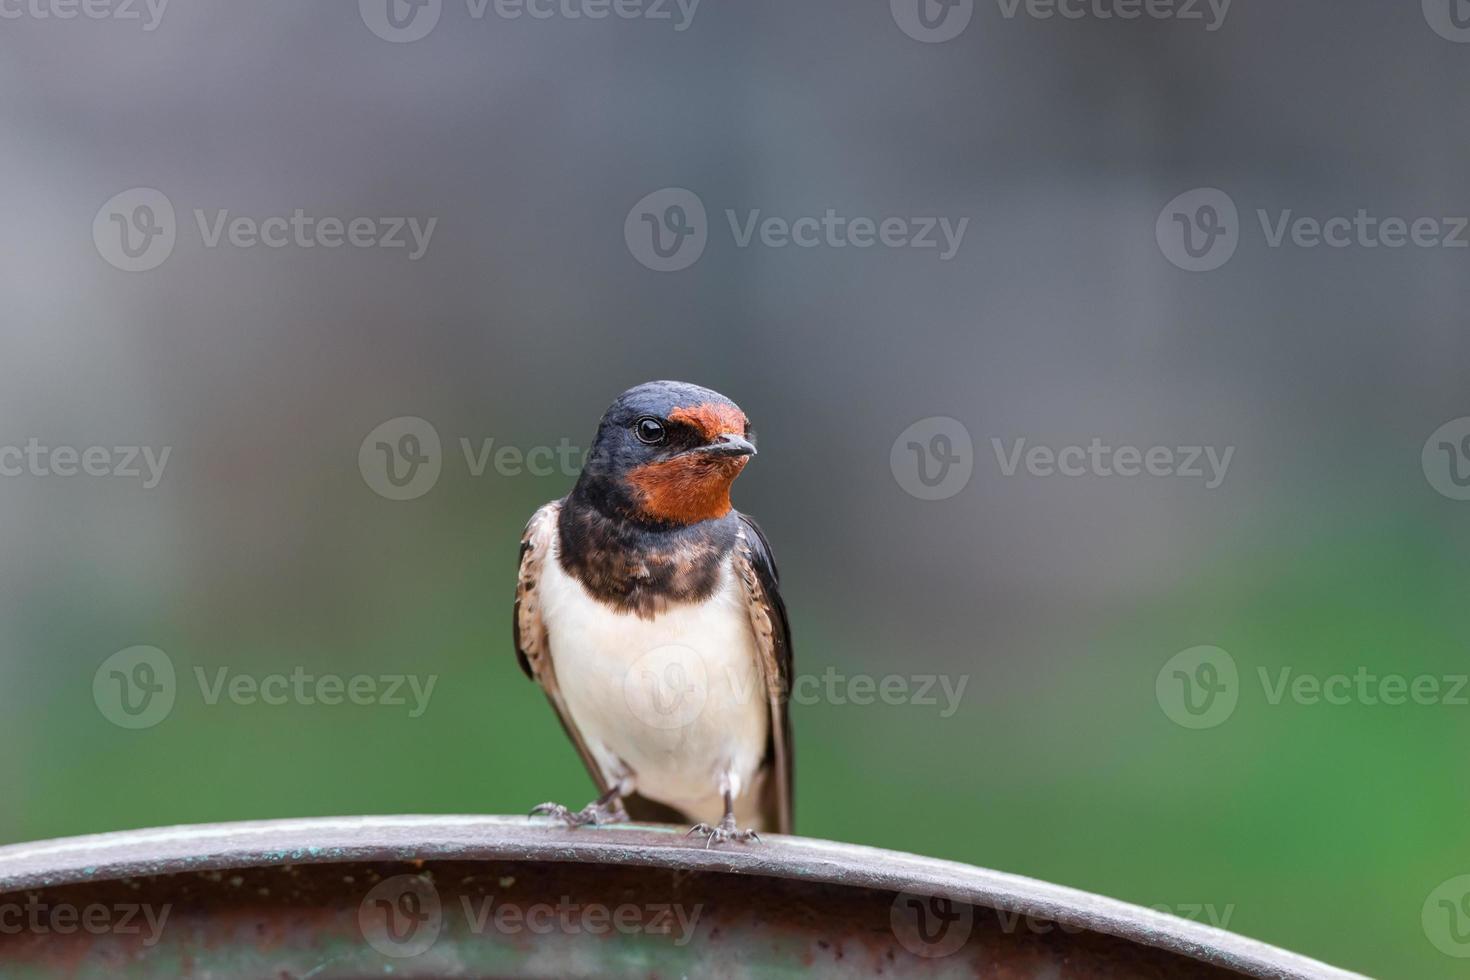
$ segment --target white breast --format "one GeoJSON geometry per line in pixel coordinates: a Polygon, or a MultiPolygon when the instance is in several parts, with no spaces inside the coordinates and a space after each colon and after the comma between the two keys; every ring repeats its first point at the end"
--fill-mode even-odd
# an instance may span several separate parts
{"type": "Polygon", "coordinates": [[[569,714],[606,774],[630,773],[641,795],[678,808],[695,819],[716,822],[722,814],[721,784],[728,781],[737,800],[748,795],[767,743],[769,714],[744,595],[727,558],[714,596],[700,604],[677,604],[651,620],[620,612],[592,598],[579,582],[565,573],[553,554],[547,556],[538,587],[553,665],[569,714]]]}

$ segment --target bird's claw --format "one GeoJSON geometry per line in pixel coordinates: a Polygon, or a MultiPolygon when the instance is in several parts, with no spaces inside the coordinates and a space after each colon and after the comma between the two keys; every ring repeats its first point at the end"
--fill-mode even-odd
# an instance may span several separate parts
{"type": "Polygon", "coordinates": [[[737,828],[733,818],[726,818],[717,826],[713,826],[706,823],[698,823],[685,836],[703,835],[706,840],[705,846],[707,850],[712,844],[733,841],[744,843],[760,840],[759,835],[753,830],[742,830],[737,828]]]}
{"type": "Polygon", "coordinates": [[[620,804],[612,808],[601,806],[595,802],[588,805],[579,811],[573,811],[562,805],[552,802],[547,802],[537,806],[530,812],[530,816],[549,816],[562,822],[569,828],[575,828],[583,826],[597,826],[627,820],[627,814],[620,804]]]}

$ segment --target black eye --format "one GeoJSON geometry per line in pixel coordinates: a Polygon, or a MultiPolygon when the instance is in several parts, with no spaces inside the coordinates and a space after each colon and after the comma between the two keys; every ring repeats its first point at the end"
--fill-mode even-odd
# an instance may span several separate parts
{"type": "Polygon", "coordinates": [[[665,429],[663,424],[657,419],[650,417],[642,417],[635,424],[635,433],[641,442],[651,445],[661,443],[665,437],[665,429]]]}

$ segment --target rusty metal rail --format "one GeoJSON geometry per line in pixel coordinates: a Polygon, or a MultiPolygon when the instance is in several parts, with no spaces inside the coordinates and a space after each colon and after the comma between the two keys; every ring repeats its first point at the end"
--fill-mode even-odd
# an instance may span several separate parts
{"type": "Polygon", "coordinates": [[[1081,978],[1349,978],[1358,976],[1261,943],[1162,913],[1026,878],[913,855],[797,837],[769,836],[758,844],[706,848],[669,827],[643,826],[571,831],[524,817],[401,816],[276,821],[176,827],[0,847],[0,975],[9,978],[271,977],[280,980],[339,980],[362,977],[687,977],[824,976],[1081,978]]]}

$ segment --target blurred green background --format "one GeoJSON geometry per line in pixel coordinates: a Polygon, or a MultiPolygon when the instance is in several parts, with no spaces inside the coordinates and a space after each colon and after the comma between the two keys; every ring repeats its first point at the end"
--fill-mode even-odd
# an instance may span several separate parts
{"type": "Polygon", "coordinates": [[[0,445],[171,446],[163,481],[23,475],[0,481],[0,843],[175,823],[336,814],[522,812],[547,798],[580,805],[592,788],[539,692],[516,668],[509,631],[518,534],[534,507],[569,490],[573,474],[471,473],[460,445],[585,446],[611,397],[644,379],[677,377],[723,390],[753,417],[762,452],[736,486],[736,505],[760,519],[780,560],[801,674],[968,676],[960,706],[796,704],[798,832],[954,858],[1176,911],[1376,977],[1462,977],[1420,917],[1432,890],[1470,870],[1470,705],[1272,703],[1258,674],[1443,676],[1465,673],[1470,505],[1435,492],[1419,454],[1445,420],[1468,416],[1465,253],[1448,249],[1270,249],[1254,213],[1446,215],[1470,209],[1461,100],[1470,52],[1431,31],[1417,5],[1240,4],[1217,32],[1183,22],[1008,19],[982,4],[962,37],[932,46],[903,35],[885,3],[707,5],[686,32],[648,21],[471,21],[452,3],[432,35],[410,45],[377,39],[350,6],[275,2],[174,8],[151,34],[114,22],[8,21],[0,47],[0,175],[0,445]],[[192,209],[240,214],[411,215],[440,219],[423,260],[384,250],[205,249],[192,209]],[[736,247],[724,209],[779,215],[942,215],[971,222],[954,260],[915,250],[736,247]],[[991,442],[1082,446],[1096,436],[1114,445],[1236,447],[1227,479],[1004,476],[991,442]],[[438,679],[423,716],[391,706],[205,703],[194,668],[249,673],[413,674],[438,679]],[[178,248],[158,270],[129,276],[101,260],[90,234],[97,208],[127,187],[158,187],[179,211],[178,248]],[[1223,269],[1190,275],[1160,254],[1154,221],[1171,197],[1203,185],[1226,188],[1241,210],[1241,246],[1223,269]],[[658,274],[635,261],[622,237],[630,207],[659,187],[693,188],[709,210],[709,247],[692,269],[658,274]],[[159,725],[134,732],[111,723],[93,699],[93,676],[111,654],[139,644],[163,649],[179,673],[177,704],[159,725]],[[973,439],[974,478],[948,500],[917,500],[890,470],[890,449],[912,422],[954,417],[973,439]],[[424,417],[442,438],[441,477],[417,500],[385,500],[362,475],[358,448],[380,422],[424,417]],[[1173,655],[1204,644],[1226,650],[1239,669],[1234,713],[1206,730],[1173,723],[1155,689],[1173,655]]]}

